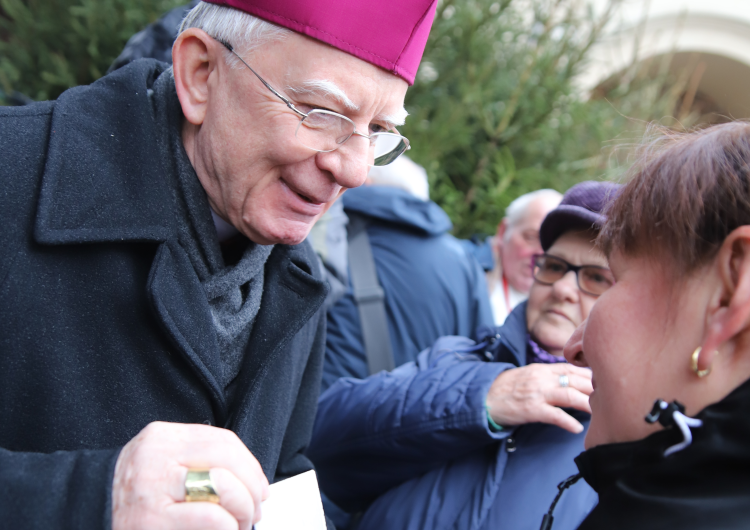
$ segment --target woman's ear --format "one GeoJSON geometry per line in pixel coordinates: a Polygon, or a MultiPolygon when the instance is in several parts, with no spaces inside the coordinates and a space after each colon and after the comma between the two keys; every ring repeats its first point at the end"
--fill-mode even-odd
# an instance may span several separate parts
{"type": "Polygon", "coordinates": [[[218,60],[222,58],[223,46],[202,30],[195,28],[190,28],[179,35],[174,43],[172,51],[173,59],[173,68],[176,90],[185,117],[192,125],[201,125],[204,121],[208,106],[209,92],[209,76],[215,68],[218,60]]]}
{"type": "Polygon", "coordinates": [[[720,292],[715,305],[708,315],[707,330],[697,362],[698,370],[711,369],[718,348],[723,344],[735,338],[750,328],[750,226],[741,226],[729,234],[720,248],[715,261],[721,283],[720,292]]]}

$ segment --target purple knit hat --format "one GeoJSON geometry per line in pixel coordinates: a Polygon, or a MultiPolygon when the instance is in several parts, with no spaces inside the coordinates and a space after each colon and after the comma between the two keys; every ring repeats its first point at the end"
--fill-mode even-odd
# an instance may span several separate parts
{"type": "Polygon", "coordinates": [[[390,72],[413,84],[424,50],[435,15],[437,0],[328,0],[204,0],[211,3],[235,8],[267,21],[321,41],[390,72]]]}
{"type": "Polygon", "coordinates": [[[564,195],[560,205],[549,213],[545,218],[540,229],[540,240],[542,248],[546,252],[560,235],[571,230],[585,230],[591,228],[600,229],[606,219],[604,212],[605,208],[619,191],[620,185],[610,182],[584,181],[570,188],[564,195]]]}

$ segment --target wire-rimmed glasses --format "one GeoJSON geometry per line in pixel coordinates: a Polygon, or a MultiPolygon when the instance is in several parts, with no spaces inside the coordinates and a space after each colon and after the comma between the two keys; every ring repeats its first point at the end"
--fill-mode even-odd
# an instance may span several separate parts
{"type": "Polygon", "coordinates": [[[410,148],[409,140],[396,132],[378,132],[368,135],[357,131],[354,122],[345,116],[325,109],[313,109],[306,113],[301,111],[287,98],[282,95],[268,83],[236,53],[230,44],[216,39],[240,60],[270,91],[284,102],[301,119],[294,134],[302,145],[317,152],[330,152],[336,150],[353,136],[357,135],[370,140],[370,145],[368,165],[373,166],[381,166],[388,165],[410,148]]]}
{"type": "Polygon", "coordinates": [[[577,266],[569,263],[561,258],[545,254],[538,254],[533,256],[534,269],[533,274],[536,281],[545,285],[551,285],[563,278],[570,270],[575,272],[579,289],[586,294],[597,297],[601,295],[615,283],[614,277],[609,268],[593,265],[585,265],[577,266]]]}

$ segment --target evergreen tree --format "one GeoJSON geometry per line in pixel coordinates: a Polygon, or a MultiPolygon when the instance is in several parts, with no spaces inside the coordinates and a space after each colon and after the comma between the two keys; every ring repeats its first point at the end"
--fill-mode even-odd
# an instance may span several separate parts
{"type": "Polygon", "coordinates": [[[15,92],[26,95],[35,100],[53,99],[69,87],[90,83],[102,76],[130,37],[168,10],[186,2],[178,0],[0,0],[0,93],[11,94],[15,92]]]}
{"type": "Polygon", "coordinates": [[[429,42],[414,86],[408,91],[406,103],[410,116],[402,132],[414,146],[408,155],[427,169],[430,178],[432,198],[444,207],[454,221],[456,235],[467,237],[476,233],[492,234],[511,200],[527,191],[548,187],[564,191],[575,183],[584,179],[615,177],[627,161],[627,149],[622,148],[623,141],[637,141],[645,129],[646,121],[671,115],[684,88],[683,80],[668,78],[669,56],[652,64],[635,63],[628,70],[609,80],[592,100],[576,86],[576,79],[619,4],[612,0],[607,11],[596,15],[578,0],[441,0],[429,42]]]}

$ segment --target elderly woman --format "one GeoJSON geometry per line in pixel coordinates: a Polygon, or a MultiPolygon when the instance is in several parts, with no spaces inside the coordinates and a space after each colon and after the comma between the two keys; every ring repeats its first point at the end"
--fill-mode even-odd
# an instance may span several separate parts
{"type": "Polygon", "coordinates": [[[750,258],[750,124],[730,123],[685,136],[669,136],[653,145],[613,205],[599,239],[618,283],[599,298],[587,321],[572,338],[564,353],[570,362],[593,369],[594,391],[589,399],[593,413],[586,441],[587,451],[576,460],[583,477],[599,494],[599,505],[579,528],[675,528],[708,529],[746,528],[750,527],[750,258]]]}
{"type": "MultiPolygon", "coordinates": [[[[565,196],[561,205],[547,216],[540,231],[544,254],[535,257],[535,280],[528,302],[515,309],[503,326],[479,335],[480,344],[463,337],[442,337],[414,363],[361,380],[341,379],[322,396],[309,455],[316,465],[323,490],[345,509],[364,512],[357,529],[488,529],[492,528],[537,529],[557,484],[575,471],[573,458],[583,450],[583,439],[588,420],[588,395],[592,391],[590,371],[569,365],[562,358],[563,346],[597,300],[613,283],[605,257],[593,246],[601,220],[600,209],[616,185],[590,182],[574,186],[565,196]]],[[[564,496],[557,517],[561,528],[576,528],[596,502],[596,494],[582,482],[564,496]]]]}

